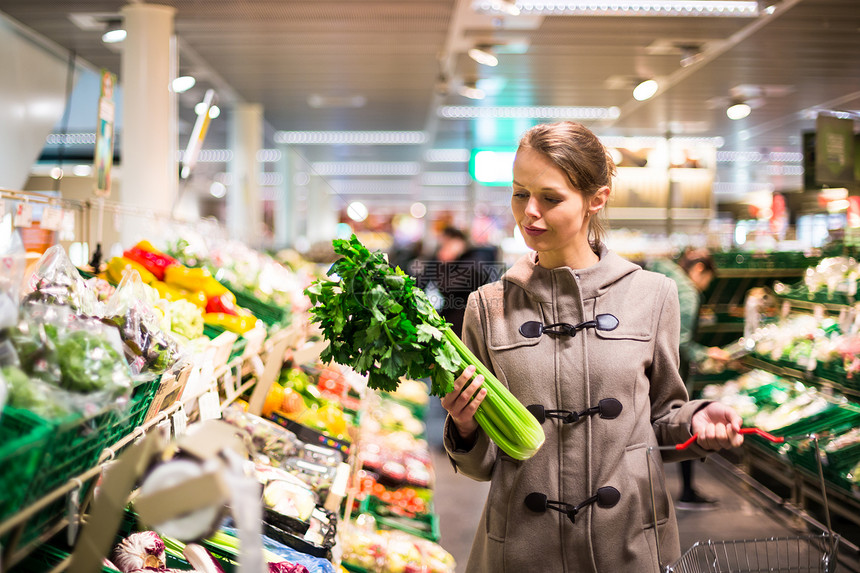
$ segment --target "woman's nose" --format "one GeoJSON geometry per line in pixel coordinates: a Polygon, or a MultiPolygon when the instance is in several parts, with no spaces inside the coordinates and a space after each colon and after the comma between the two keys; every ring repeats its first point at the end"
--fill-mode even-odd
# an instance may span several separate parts
{"type": "Polygon", "coordinates": [[[530,198],[527,203],[525,210],[525,214],[532,218],[540,218],[540,211],[538,207],[538,201],[534,198],[530,198]]]}

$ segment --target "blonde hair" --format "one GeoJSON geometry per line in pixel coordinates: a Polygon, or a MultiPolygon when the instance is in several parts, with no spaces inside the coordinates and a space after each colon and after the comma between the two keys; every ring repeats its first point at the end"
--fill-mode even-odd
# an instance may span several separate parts
{"type": "MultiPolygon", "coordinates": [[[[568,121],[537,125],[526,131],[519,141],[519,148],[526,148],[534,150],[545,156],[565,173],[572,186],[582,194],[586,203],[604,186],[611,187],[612,179],[615,174],[615,165],[606,149],[594,133],[581,124],[568,121]]],[[[607,222],[598,215],[589,218],[588,238],[592,248],[596,250],[605,237],[607,222]]]]}

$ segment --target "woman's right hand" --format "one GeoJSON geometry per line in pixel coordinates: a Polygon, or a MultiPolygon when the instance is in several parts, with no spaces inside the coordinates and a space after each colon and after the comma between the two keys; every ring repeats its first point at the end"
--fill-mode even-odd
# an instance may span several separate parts
{"type": "Polygon", "coordinates": [[[469,438],[476,432],[478,425],[474,418],[475,413],[486,395],[486,390],[482,386],[484,379],[482,375],[477,375],[470,384],[470,380],[475,373],[476,369],[474,365],[469,365],[454,382],[454,390],[441,398],[441,404],[449,414],[458,432],[462,438],[469,438]]]}

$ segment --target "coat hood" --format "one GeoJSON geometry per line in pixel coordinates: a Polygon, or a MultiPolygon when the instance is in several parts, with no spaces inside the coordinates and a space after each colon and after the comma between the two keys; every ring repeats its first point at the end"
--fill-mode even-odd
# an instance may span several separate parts
{"type": "Polygon", "coordinates": [[[552,302],[553,274],[573,274],[578,282],[582,299],[599,297],[613,284],[622,278],[634,272],[641,270],[639,266],[621,257],[600,242],[598,250],[599,261],[590,267],[579,269],[564,267],[549,269],[542,267],[537,263],[537,252],[532,252],[520,258],[502,277],[503,281],[519,286],[538,302],[552,302]]]}

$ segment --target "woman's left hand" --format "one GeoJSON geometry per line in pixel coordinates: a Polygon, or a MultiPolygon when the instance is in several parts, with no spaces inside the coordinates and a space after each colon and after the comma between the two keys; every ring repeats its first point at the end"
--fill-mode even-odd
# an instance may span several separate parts
{"type": "Polygon", "coordinates": [[[729,449],[740,446],[743,442],[743,435],[739,433],[742,423],[742,418],[731,408],[718,402],[713,402],[694,414],[691,424],[692,434],[699,434],[696,443],[701,447],[707,450],[729,449]]]}

